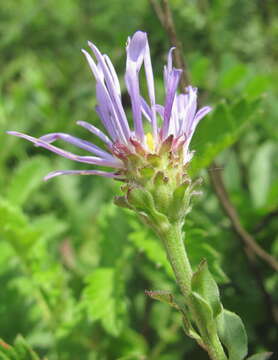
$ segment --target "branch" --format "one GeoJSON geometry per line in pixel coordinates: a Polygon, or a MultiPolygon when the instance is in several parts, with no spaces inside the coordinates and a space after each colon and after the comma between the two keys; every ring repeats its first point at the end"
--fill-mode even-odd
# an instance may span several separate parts
{"type": "MultiPolygon", "coordinates": [[[[236,233],[239,237],[241,241],[250,251],[263,260],[271,267],[278,272],[278,263],[274,257],[273,257],[260,247],[253,237],[243,228],[236,210],[230,200],[229,195],[226,189],[220,172],[216,171],[210,171],[209,174],[210,178],[216,194],[223,209],[226,214],[229,218],[231,222],[233,228],[236,233]]],[[[218,167],[214,162],[213,166],[218,167]]]]}
{"type": "Polygon", "coordinates": [[[188,69],[187,65],[182,54],[183,54],[182,44],[178,39],[173,19],[169,4],[167,0],[162,0],[162,9],[159,3],[155,0],[149,0],[154,9],[155,12],[162,25],[163,29],[164,27],[169,38],[170,44],[177,49],[173,52],[174,61],[177,67],[178,68],[183,70],[181,77],[180,84],[179,82],[181,92],[185,92],[185,88],[190,84],[188,69]]]}
{"type": "Polygon", "coordinates": [[[253,232],[257,233],[264,229],[274,218],[278,217],[278,209],[274,209],[263,217],[260,221],[260,222],[256,224],[253,230],[253,232]]]}

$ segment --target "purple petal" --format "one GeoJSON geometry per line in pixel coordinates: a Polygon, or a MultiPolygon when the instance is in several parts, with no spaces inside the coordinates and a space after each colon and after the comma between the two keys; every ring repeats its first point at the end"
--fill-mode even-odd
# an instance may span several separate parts
{"type": "Polygon", "coordinates": [[[146,47],[147,37],[145,33],[138,31],[133,36],[129,41],[126,49],[127,53],[126,68],[125,80],[128,92],[130,96],[131,101],[134,124],[135,134],[139,140],[144,141],[144,132],[142,120],[141,103],[140,91],[139,82],[139,72],[144,58],[146,47]]]}
{"type": "Polygon", "coordinates": [[[172,54],[175,49],[175,47],[173,47],[169,50],[167,60],[167,64],[168,65],[164,66],[164,83],[165,89],[167,86],[168,78],[171,73],[173,68],[172,63],[173,63],[172,58],[172,54]]]}
{"type": "Polygon", "coordinates": [[[130,38],[128,39],[127,50],[127,56],[129,61],[133,62],[136,67],[136,68],[138,72],[142,64],[146,47],[147,39],[147,35],[146,33],[141,31],[137,31],[137,33],[136,31],[130,40],[130,38]]]}
{"type": "Polygon", "coordinates": [[[141,110],[143,114],[150,123],[151,121],[152,113],[150,108],[149,106],[143,97],[141,97],[141,110]]]}
{"type": "Polygon", "coordinates": [[[144,59],[144,64],[146,76],[148,91],[151,107],[151,122],[153,130],[153,134],[155,139],[157,138],[157,134],[158,130],[157,127],[157,123],[155,107],[155,94],[154,79],[152,65],[151,61],[150,52],[148,41],[146,41],[146,47],[144,59]]]}
{"type": "Polygon", "coordinates": [[[114,102],[110,95],[108,90],[105,85],[104,78],[103,67],[97,66],[91,56],[84,50],[82,50],[86,58],[97,81],[96,84],[97,99],[99,104],[100,113],[100,117],[103,123],[113,140],[118,140],[122,142],[126,143],[128,139],[124,133],[124,130],[118,116],[117,107],[114,102]]]}
{"type": "Polygon", "coordinates": [[[186,132],[191,132],[191,130],[195,115],[197,107],[197,88],[193,88],[192,86],[188,86],[187,88],[188,94],[188,101],[186,107],[186,122],[185,126],[186,128],[186,132]]]}
{"type": "Polygon", "coordinates": [[[106,63],[110,71],[110,73],[113,79],[113,82],[115,86],[119,97],[121,96],[121,92],[120,85],[117,74],[116,73],[115,69],[109,57],[105,54],[103,56],[106,63]]]}
{"type": "Polygon", "coordinates": [[[75,161],[79,162],[92,164],[117,168],[122,168],[123,166],[122,162],[119,160],[115,158],[112,160],[103,159],[98,157],[86,156],[79,156],[70,152],[61,149],[44,141],[19,132],[12,131],[8,131],[7,133],[18,137],[23,138],[33,143],[38,146],[40,146],[61,156],[69,159],[75,161]]]}
{"type": "Polygon", "coordinates": [[[96,86],[96,94],[98,102],[98,107],[97,105],[96,110],[100,116],[101,119],[109,134],[114,141],[119,141],[123,143],[127,143],[123,130],[121,126],[113,103],[103,83],[97,81],[96,86]]]}
{"type": "Polygon", "coordinates": [[[97,146],[87,141],[83,140],[80,139],[65,133],[51,133],[38,138],[50,144],[59,139],[90,152],[94,153],[96,155],[109,160],[114,159],[114,157],[110,154],[97,146]]]}
{"type": "Polygon", "coordinates": [[[62,175],[96,175],[111,178],[120,178],[121,176],[114,173],[112,173],[96,170],[57,170],[59,171],[54,171],[45,176],[44,179],[46,181],[54,177],[62,175]]]}
{"type": "Polygon", "coordinates": [[[162,130],[162,136],[164,140],[168,135],[169,124],[170,120],[173,103],[178,85],[182,71],[183,70],[176,69],[174,68],[169,75],[167,81],[166,95],[164,113],[164,120],[162,130]]]}
{"type": "Polygon", "coordinates": [[[100,130],[96,127],[89,123],[84,121],[77,121],[77,124],[83,127],[92,133],[97,136],[105,143],[110,147],[111,145],[112,147],[112,141],[100,130]]]}
{"type": "Polygon", "coordinates": [[[130,131],[127,119],[122,105],[120,97],[118,95],[117,84],[115,84],[113,80],[113,76],[111,75],[111,71],[107,65],[103,56],[95,45],[90,42],[88,42],[88,44],[94,53],[102,69],[107,89],[112,101],[120,123],[120,125],[125,136],[126,140],[128,140],[130,136],[130,131]]]}
{"type": "Polygon", "coordinates": [[[160,115],[163,120],[164,112],[164,106],[160,105],[161,104],[156,104],[155,107],[156,112],[160,115]]]}
{"type": "Polygon", "coordinates": [[[199,121],[210,112],[212,111],[212,108],[209,106],[208,106],[201,108],[196,114],[194,120],[194,124],[197,124],[193,127],[195,128],[199,121]]]}

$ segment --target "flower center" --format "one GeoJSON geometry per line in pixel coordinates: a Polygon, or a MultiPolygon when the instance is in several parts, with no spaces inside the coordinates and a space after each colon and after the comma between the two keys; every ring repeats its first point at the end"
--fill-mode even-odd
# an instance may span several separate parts
{"type": "Polygon", "coordinates": [[[154,152],[155,148],[155,145],[153,136],[149,131],[146,135],[146,142],[150,151],[153,152],[154,152]]]}

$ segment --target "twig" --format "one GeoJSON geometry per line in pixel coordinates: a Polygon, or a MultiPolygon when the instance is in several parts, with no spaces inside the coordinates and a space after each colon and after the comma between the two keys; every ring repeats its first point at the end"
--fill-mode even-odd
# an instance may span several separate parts
{"type": "MultiPolygon", "coordinates": [[[[254,238],[245,230],[241,224],[239,217],[235,208],[231,202],[227,191],[224,184],[222,177],[220,172],[208,172],[213,186],[220,203],[224,211],[229,218],[231,222],[233,228],[236,233],[244,245],[245,246],[250,249],[250,251],[263,260],[271,267],[278,272],[278,263],[274,257],[269,254],[257,244],[254,238]]],[[[213,166],[218,167],[214,162],[213,166]]]]}
{"type": "Polygon", "coordinates": [[[278,209],[274,209],[263,217],[262,218],[255,226],[253,230],[254,233],[257,233],[264,229],[269,223],[270,222],[276,217],[278,217],[278,209]]]}
{"type": "Polygon", "coordinates": [[[164,27],[164,14],[162,9],[159,3],[155,0],[149,0],[149,1],[153,8],[159,20],[163,27],[164,27]]]}
{"type": "Polygon", "coordinates": [[[154,10],[162,25],[165,29],[168,35],[171,45],[177,49],[173,53],[174,61],[177,67],[183,70],[181,77],[180,84],[179,82],[181,92],[185,92],[185,89],[190,83],[187,64],[186,63],[183,56],[182,44],[178,39],[171,11],[167,0],[162,0],[162,9],[159,3],[155,0],[149,0],[154,9],[154,10]]]}

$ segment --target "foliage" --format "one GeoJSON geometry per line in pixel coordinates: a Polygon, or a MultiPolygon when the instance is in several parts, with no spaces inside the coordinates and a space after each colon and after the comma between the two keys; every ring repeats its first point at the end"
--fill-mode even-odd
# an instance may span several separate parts
{"type": "MultiPolygon", "coordinates": [[[[106,2],[78,0],[44,1],[22,0],[2,3],[0,14],[1,25],[0,134],[0,278],[2,290],[0,296],[0,337],[6,342],[0,344],[0,358],[9,358],[2,348],[5,343],[14,343],[13,350],[27,349],[24,341],[15,337],[21,333],[40,358],[51,360],[104,360],[108,359],[143,360],[205,359],[207,355],[180,331],[181,315],[170,307],[145,295],[144,290],[162,290],[172,294],[178,304],[177,290],[162,245],[150,230],[142,228],[132,214],[113,205],[112,198],[118,191],[118,183],[95,177],[61,177],[45,183],[41,178],[51,170],[72,168],[76,165],[7,135],[5,130],[19,130],[38,136],[48,132],[59,131],[68,132],[85,138],[87,134],[73,124],[80,119],[100,125],[92,107],[95,103],[94,85],[80,50],[89,38],[108,53],[119,71],[123,85],[124,54],[123,47],[127,37],[139,28],[149,33],[159,102],[163,100],[162,68],[169,45],[150,4],[145,0],[126,4],[123,0],[106,2]]],[[[278,181],[277,118],[278,114],[277,63],[278,6],[276,1],[204,0],[188,1],[176,0],[171,2],[178,33],[182,41],[193,84],[198,86],[202,103],[214,106],[214,112],[201,123],[191,145],[196,153],[191,173],[204,178],[202,199],[195,200],[194,210],[189,214],[184,228],[186,244],[195,272],[203,258],[207,259],[208,267],[219,285],[223,304],[229,311],[219,321],[219,330],[223,321],[230,321],[231,331],[222,335],[232,360],[246,356],[243,330],[237,349],[230,349],[229,341],[234,328],[242,328],[233,311],[241,316],[248,334],[250,359],[263,360],[269,357],[268,351],[277,351],[277,330],[266,298],[236,236],[221,209],[210,185],[206,169],[216,157],[220,166],[220,171],[245,228],[252,233],[262,247],[274,256],[278,256],[277,217],[278,181]]],[[[278,302],[278,277],[265,263],[258,261],[259,276],[273,305],[278,302]]],[[[203,302],[202,278],[208,279],[203,273],[196,281],[195,301],[212,307],[215,317],[219,309],[217,296],[203,302]]],[[[28,349],[30,359],[37,359],[28,349]]]]}

